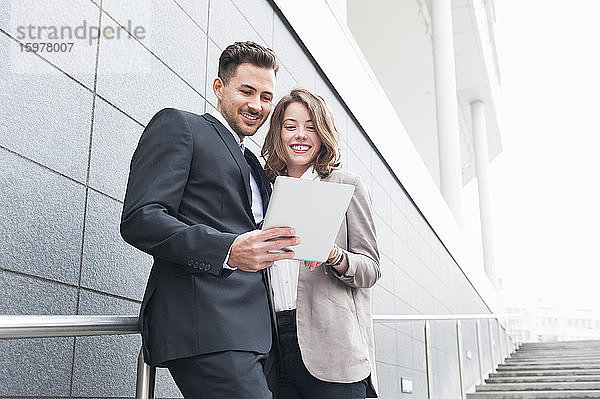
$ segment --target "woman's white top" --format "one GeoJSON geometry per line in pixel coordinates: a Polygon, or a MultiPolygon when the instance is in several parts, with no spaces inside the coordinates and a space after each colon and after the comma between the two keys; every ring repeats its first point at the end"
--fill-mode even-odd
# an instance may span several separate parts
{"type": "MultiPolygon", "coordinates": [[[[275,311],[278,312],[284,310],[296,309],[297,294],[297,290],[299,274],[299,268],[304,266],[304,261],[289,259],[275,261],[274,264],[270,269],[274,300],[275,311]]],[[[311,166],[300,178],[305,179],[320,181],[320,177],[311,166]]]]}

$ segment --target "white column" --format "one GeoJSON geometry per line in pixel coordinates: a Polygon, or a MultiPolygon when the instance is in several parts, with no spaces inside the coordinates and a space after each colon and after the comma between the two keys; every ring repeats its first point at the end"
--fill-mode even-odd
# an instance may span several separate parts
{"type": "Polygon", "coordinates": [[[460,149],[458,111],[453,34],[451,0],[432,0],[431,5],[433,53],[437,116],[440,168],[441,192],[458,222],[461,223],[462,215],[462,170],[460,149]]]}
{"type": "Polygon", "coordinates": [[[488,148],[485,104],[478,100],[471,103],[472,127],[474,142],[476,170],[478,186],[481,229],[484,263],[485,270],[488,276],[494,285],[497,285],[496,276],[493,241],[491,208],[491,200],[490,185],[488,175],[489,155],[488,148]]]}

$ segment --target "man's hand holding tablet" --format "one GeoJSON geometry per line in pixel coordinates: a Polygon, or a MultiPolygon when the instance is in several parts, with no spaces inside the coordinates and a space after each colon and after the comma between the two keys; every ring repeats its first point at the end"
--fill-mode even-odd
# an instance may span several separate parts
{"type": "Polygon", "coordinates": [[[234,241],[231,247],[228,263],[231,267],[236,267],[244,271],[255,272],[271,266],[275,260],[290,259],[295,255],[293,250],[279,251],[283,248],[289,248],[300,244],[300,239],[295,236],[295,229],[287,227],[276,227],[268,229],[252,231],[239,235],[234,241]]]}

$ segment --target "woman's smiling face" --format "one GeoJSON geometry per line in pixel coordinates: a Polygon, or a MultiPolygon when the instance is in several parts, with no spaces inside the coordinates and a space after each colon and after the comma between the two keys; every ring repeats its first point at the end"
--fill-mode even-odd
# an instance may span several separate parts
{"type": "Polygon", "coordinates": [[[321,144],[316,128],[307,108],[304,104],[297,102],[293,102],[287,106],[284,113],[281,131],[281,139],[286,152],[286,162],[289,176],[296,177],[300,177],[308,168],[320,150],[321,144]]]}

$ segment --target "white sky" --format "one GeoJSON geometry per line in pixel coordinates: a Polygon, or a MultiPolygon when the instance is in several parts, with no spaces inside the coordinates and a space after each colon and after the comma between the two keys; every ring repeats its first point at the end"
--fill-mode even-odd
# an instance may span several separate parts
{"type": "Polygon", "coordinates": [[[491,163],[490,177],[493,191],[494,225],[497,268],[512,299],[553,305],[600,309],[600,170],[600,0],[496,0],[496,42],[502,81],[498,108],[504,152],[491,163]]]}

